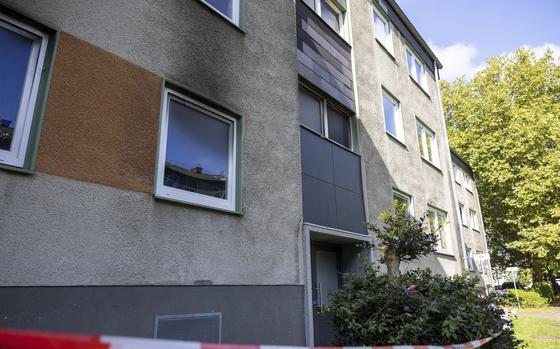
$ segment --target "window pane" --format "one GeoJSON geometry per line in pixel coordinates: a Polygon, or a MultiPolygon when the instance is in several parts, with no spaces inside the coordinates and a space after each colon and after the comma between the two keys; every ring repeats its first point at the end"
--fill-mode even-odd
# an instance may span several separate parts
{"type": "Polygon", "coordinates": [[[349,136],[349,117],[329,107],[327,107],[328,129],[328,134],[330,139],[336,142],[349,148],[350,147],[349,136]]]}
{"type": "Polygon", "coordinates": [[[434,162],[433,154],[432,151],[433,151],[432,146],[432,142],[433,140],[432,135],[431,135],[427,132],[425,132],[426,142],[427,149],[426,150],[428,159],[430,162],[434,162]]]}
{"type": "Polygon", "coordinates": [[[396,111],[397,107],[396,104],[391,101],[388,97],[384,95],[383,98],[383,108],[385,121],[386,131],[396,136],[398,136],[396,120],[396,111]]]}
{"type": "Polygon", "coordinates": [[[227,199],[227,186],[229,163],[228,163],[230,124],[216,119],[176,101],[171,100],[169,106],[169,118],[164,180],[164,185],[175,188],[223,199],[227,199]]]}
{"type": "Polygon", "coordinates": [[[302,88],[299,88],[299,118],[301,123],[306,126],[314,130],[319,133],[322,133],[321,120],[321,101],[313,96],[302,88]]]}
{"type": "Polygon", "coordinates": [[[432,233],[436,232],[437,230],[437,224],[435,220],[435,213],[432,211],[428,211],[428,216],[430,229],[432,233]]]}
{"type": "Polygon", "coordinates": [[[26,75],[33,42],[31,40],[0,26],[0,132],[0,149],[8,151],[10,150],[21,98],[23,92],[26,75]]]}
{"type": "Polygon", "coordinates": [[[227,17],[228,17],[233,20],[233,0],[203,0],[206,2],[216,9],[218,11],[227,17]]]}
{"type": "Polygon", "coordinates": [[[416,60],[415,61],[415,65],[416,73],[415,78],[418,83],[422,83],[423,69],[423,67],[421,63],[416,60]]]}
{"type": "Polygon", "coordinates": [[[407,49],[407,64],[410,76],[414,77],[415,75],[415,60],[411,53],[407,49]]]}
{"type": "Polygon", "coordinates": [[[339,13],[333,8],[324,0],[321,0],[321,16],[337,33],[340,32],[339,13]]]}
{"type": "Polygon", "coordinates": [[[425,153],[423,143],[423,130],[421,125],[417,124],[417,134],[419,149],[421,156],[425,157],[425,153]]]}
{"type": "Polygon", "coordinates": [[[388,34],[388,27],[385,21],[374,11],[374,21],[375,33],[378,38],[382,42],[386,45],[386,41],[388,34]]]}

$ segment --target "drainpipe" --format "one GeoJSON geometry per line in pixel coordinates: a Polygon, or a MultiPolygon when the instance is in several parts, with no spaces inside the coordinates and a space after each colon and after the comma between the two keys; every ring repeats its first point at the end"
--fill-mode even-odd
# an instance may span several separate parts
{"type": "Polygon", "coordinates": [[[468,264],[467,260],[466,247],[464,241],[464,233],[462,225],[460,221],[460,213],[456,190],[453,176],[454,176],[453,172],[452,163],[449,144],[442,103],[440,92],[439,73],[436,60],[433,61],[436,84],[437,101],[438,101],[441,118],[443,125],[444,141],[446,149],[446,157],[450,183],[451,187],[453,203],[454,203],[458,226],[459,226],[460,243],[463,257],[463,270],[468,270],[468,264]]]}

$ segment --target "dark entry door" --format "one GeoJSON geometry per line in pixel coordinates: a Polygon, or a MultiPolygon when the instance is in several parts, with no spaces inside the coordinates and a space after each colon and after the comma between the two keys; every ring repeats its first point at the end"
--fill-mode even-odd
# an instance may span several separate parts
{"type": "Polygon", "coordinates": [[[335,245],[321,245],[311,245],[312,267],[313,306],[314,342],[315,346],[325,346],[331,344],[330,342],[334,335],[331,323],[331,317],[319,313],[323,305],[330,304],[329,295],[340,287],[340,256],[339,247],[335,245]]]}

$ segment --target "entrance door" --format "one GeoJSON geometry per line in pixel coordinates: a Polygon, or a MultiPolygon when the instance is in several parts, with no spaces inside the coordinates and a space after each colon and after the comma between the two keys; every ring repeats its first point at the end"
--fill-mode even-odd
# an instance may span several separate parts
{"type": "Polygon", "coordinates": [[[334,334],[331,323],[331,317],[319,313],[322,307],[330,303],[329,295],[340,287],[340,254],[338,246],[334,245],[311,245],[312,267],[313,306],[314,342],[315,346],[324,346],[329,345],[334,334]]]}

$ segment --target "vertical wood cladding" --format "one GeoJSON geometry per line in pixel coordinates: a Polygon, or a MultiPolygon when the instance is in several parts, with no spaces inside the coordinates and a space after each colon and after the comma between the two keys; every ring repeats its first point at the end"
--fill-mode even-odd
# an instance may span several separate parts
{"type": "Polygon", "coordinates": [[[351,46],[335,32],[312,10],[300,0],[296,1],[298,64],[298,72],[300,76],[311,83],[344,106],[353,111],[355,111],[351,56],[351,46]]]}
{"type": "Polygon", "coordinates": [[[158,135],[161,92],[161,80],[158,76],[67,33],[61,33],[40,140],[36,169],[45,173],[137,191],[152,192],[158,135]]]}

